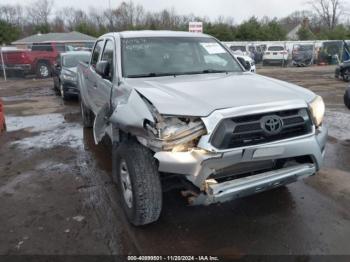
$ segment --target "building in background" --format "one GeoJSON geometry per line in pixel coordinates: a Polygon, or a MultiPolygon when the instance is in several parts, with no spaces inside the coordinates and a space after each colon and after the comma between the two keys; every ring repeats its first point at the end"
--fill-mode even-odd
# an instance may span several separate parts
{"type": "Polygon", "coordinates": [[[19,49],[26,49],[30,48],[35,43],[39,43],[43,44],[48,43],[60,43],[71,46],[75,47],[92,48],[96,38],[88,35],[73,31],[68,33],[58,33],[38,34],[34,35],[12,42],[12,45],[16,46],[19,49]]]}

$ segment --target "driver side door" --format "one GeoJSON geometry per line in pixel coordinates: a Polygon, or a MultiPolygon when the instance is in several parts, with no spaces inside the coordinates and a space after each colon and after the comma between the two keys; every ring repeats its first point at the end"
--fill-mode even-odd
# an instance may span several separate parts
{"type": "Polygon", "coordinates": [[[92,98],[93,102],[96,106],[99,112],[107,103],[109,105],[111,93],[115,76],[114,63],[115,65],[115,45],[113,39],[107,38],[105,41],[103,51],[99,62],[106,61],[109,63],[109,68],[107,76],[98,76],[97,88],[95,89],[95,93],[92,98]]]}

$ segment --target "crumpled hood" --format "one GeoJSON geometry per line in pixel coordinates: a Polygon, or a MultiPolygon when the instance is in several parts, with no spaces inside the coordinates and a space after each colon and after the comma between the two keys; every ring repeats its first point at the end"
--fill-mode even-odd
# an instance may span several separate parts
{"type": "Polygon", "coordinates": [[[316,96],[311,91],[292,84],[259,75],[248,73],[227,74],[190,75],[173,77],[146,78],[138,79],[127,79],[126,83],[134,88],[154,105],[161,114],[170,115],[193,116],[207,116],[216,110],[221,109],[252,105],[289,101],[294,102],[298,100],[305,103],[310,101],[316,96]]]}

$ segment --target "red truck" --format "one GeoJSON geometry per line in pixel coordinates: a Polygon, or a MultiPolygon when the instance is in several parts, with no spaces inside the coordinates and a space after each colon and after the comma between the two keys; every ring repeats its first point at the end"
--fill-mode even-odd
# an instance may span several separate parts
{"type": "MultiPolygon", "coordinates": [[[[7,71],[13,71],[20,72],[24,75],[33,74],[40,78],[46,78],[51,76],[52,69],[56,59],[59,53],[63,52],[68,51],[67,46],[61,43],[34,43],[31,49],[13,50],[3,51],[3,55],[5,67],[7,71]]],[[[2,66],[0,62],[0,69],[2,69],[2,66]]]]}

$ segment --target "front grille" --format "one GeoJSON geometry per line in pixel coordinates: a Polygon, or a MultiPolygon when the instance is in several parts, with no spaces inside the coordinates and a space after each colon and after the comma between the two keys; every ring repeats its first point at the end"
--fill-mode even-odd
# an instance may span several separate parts
{"type": "Polygon", "coordinates": [[[211,139],[211,144],[217,148],[222,150],[227,149],[261,144],[305,135],[312,132],[312,122],[308,113],[307,109],[297,109],[293,110],[289,110],[244,116],[225,119],[220,122],[211,139]],[[269,133],[268,130],[264,129],[264,119],[272,116],[280,120],[280,130],[275,133],[269,133]]]}

